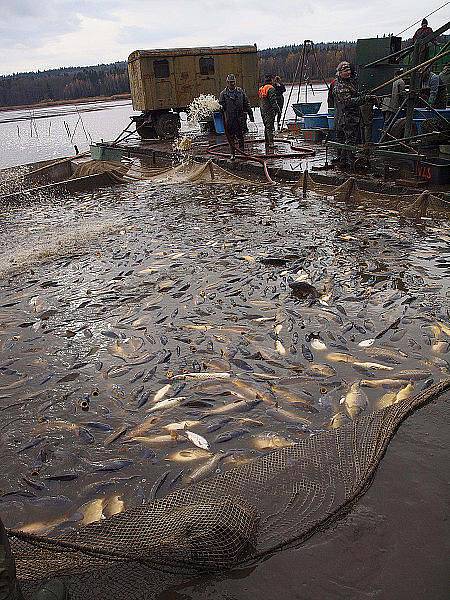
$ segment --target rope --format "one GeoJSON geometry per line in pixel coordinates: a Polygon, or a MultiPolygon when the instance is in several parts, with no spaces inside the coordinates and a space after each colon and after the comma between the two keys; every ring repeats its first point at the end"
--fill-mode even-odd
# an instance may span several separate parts
{"type": "Polygon", "coordinates": [[[420,19],[412,24],[408,27],[397,34],[395,35],[397,36],[401,35],[403,33],[419,23],[425,18],[426,18],[437,12],[449,4],[449,2],[447,2],[445,3],[433,11],[431,12],[421,19],[420,19]]]}

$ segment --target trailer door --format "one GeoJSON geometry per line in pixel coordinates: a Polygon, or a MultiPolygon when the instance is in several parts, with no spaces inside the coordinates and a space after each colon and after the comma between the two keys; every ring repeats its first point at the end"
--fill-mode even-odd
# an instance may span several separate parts
{"type": "Polygon", "coordinates": [[[173,57],[160,57],[153,59],[153,73],[155,84],[155,97],[154,108],[171,108],[176,105],[175,92],[175,83],[173,57]]]}
{"type": "Polygon", "coordinates": [[[197,90],[198,94],[211,94],[217,96],[216,67],[217,69],[216,61],[216,57],[212,55],[197,56],[197,90]]]}
{"type": "Polygon", "coordinates": [[[192,101],[198,94],[196,94],[196,66],[197,56],[176,56],[174,59],[174,66],[177,104],[177,108],[187,108],[192,101]]]}

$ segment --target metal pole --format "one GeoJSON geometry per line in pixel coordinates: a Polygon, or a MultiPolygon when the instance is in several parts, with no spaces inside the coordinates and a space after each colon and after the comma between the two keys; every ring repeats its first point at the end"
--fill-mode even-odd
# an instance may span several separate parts
{"type": "MultiPolygon", "coordinates": [[[[299,83],[297,99],[297,104],[299,103],[301,87],[303,76],[304,63],[306,50],[307,40],[304,41],[304,42],[302,54],[299,83]]],[[[295,119],[297,122],[297,113],[295,119]]]]}
{"type": "Polygon", "coordinates": [[[378,143],[382,143],[387,135],[388,135],[394,124],[396,122],[399,115],[407,101],[406,97],[402,102],[394,115],[391,120],[388,124],[386,129],[383,132],[381,137],[378,143]]]}
{"type": "Polygon", "coordinates": [[[283,117],[282,121],[282,125],[281,127],[283,130],[285,119],[286,113],[289,106],[290,100],[292,95],[293,87],[297,78],[298,71],[300,66],[301,59],[300,59],[297,64],[296,70],[293,79],[292,83],[287,102],[285,108],[283,117]]]}
{"type": "Polygon", "coordinates": [[[419,69],[435,62],[441,58],[450,54],[450,50],[445,49],[450,45],[450,41],[444,45],[444,50],[434,57],[430,59],[395,77],[374,88],[367,93],[372,94],[377,91],[388,85],[409,74],[414,72],[419,69]]]}
{"type": "MultiPolygon", "coordinates": [[[[413,133],[413,117],[415,105],[419,95],[421,80],[421,76],[417,68],[411,76],[408,96],[406,106],[406,116],[404,137],[410,137],[413,133]]],[[[418,66],[420,59],[420,53],[423,46],[421,40],[419,39],[415,42],[412,57],[412,62],[413,68],[418,66]]]]}

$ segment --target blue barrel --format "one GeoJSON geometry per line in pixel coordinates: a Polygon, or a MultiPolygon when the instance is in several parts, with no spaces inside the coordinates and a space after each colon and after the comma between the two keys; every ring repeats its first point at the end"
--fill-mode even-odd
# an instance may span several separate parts
{"type": "Polygon", "coordinates": [[[372,142],[378,142],[380,139],[384,123],[384,120],[382,116],[378,116],[373,118],[372,127],[372,142]]]}
{"type": "Polygon", "coordinates": [[[215,130],[217,134],[223,134],[225,133],[223,117],[222,113],[219,111],[213,113],[215,130]]]}
{"type": "Polygon", "coordinates": [[[328,124],[328,114],[321,114],[309,115],[305,114],[304,117],[305,129],[328,129],[329,125],[328,124]]]}

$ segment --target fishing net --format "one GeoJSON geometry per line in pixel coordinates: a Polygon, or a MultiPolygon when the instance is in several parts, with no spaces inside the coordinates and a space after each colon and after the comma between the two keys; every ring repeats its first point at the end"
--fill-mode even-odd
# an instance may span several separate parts
{"type": "Polygon", "coordinates": [[[122,162],[102,161],[91,160],[77,166],[74,177],[104,173],[109,174],[113,180],[119,183],[126,183],[132,181],[147,181],[162,184],[204,183],[215,184],[247,184],[255,185],[255,182],[238,176],[220,167],[210,160],[204,163],[188,160],[173,167],[150,168],[137,161],[122,162]]]}
{"type": "Polygon", "coordinates": [[[340,428],[322,432],[290,446],[276,450],[251,462],[176,491],[163,498],[74,531],[51,538],[10,531],[11,545],[16,558],[18,576],[26,596],[47,578],[64,577],[72,598],[151,598],[160,593],[161,582],[167,583],[183,577],[224,570],[237,565],[249,566],[262,557],[279,549],[302,542],[340,516],[366,491],[388,445],[400,423],[418,407],[436,398],[450,387],[450,380],[445,380],[412,397],[360,418],[340,428]]]}
{"type": "Polygon", "coordinates": [[[331,197],[338,201],[355,202],[373,202],[388,209],[392,209],[397,210],[405,216],[412,217],[423,217],[428,215],[437,216],[449,216],[450,212],[450,202],[425,190],[419,194],[413,195],[410,193],[402,195],[386,194],[387,193],[369,191],[360,188],[355,178],[351,177],[341,184],[337,186],[323,183],[314,180],[307,170],[305,171],[297,182],[293,185],[294,190],[312,191],[319,194],[331,197]]]}

